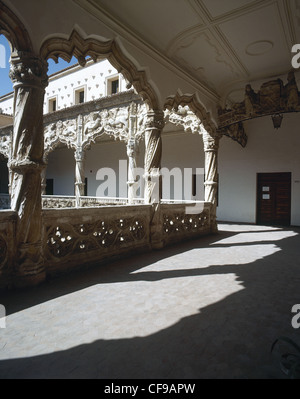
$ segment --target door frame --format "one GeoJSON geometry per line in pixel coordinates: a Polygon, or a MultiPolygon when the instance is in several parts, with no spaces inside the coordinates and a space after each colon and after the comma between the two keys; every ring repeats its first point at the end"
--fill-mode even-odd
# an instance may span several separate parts
{"type": "Polygon", "coordinates": [[[290,199],[289,208],[289,226],[291,225],[292,209],[292,172],[257,172],[256,175],[256,224],[259,225],[262,223],[259,220],[259,210],[261,198],[260,200],[259,195],[259,177],[262,175],[266,175],[264,176],[271,175],[289,175],[290,177],[290,196],[289,201],[290,199]]]}

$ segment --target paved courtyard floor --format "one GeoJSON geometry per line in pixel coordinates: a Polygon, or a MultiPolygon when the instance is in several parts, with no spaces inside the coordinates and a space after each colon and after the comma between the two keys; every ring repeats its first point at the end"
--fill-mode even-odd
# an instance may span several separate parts
{"type": "Polygon", "coordinates": [[[300,329],[294,329],[291,322],[294,315],[291,310],[294,304],[300,304],[300,228],[283,229],[279,228],[238,224],[219,224],[219,234],[187,242],[163,249],[61,277],[33,289],[3,294],[0,301],[6,308],[5,328],[0,328],[0,378],[41,378],[158,379],[205,379],[223,379],[286,378],[269,352],[272,344],[279,336],[287,336],[300,343],[300,329]]]}

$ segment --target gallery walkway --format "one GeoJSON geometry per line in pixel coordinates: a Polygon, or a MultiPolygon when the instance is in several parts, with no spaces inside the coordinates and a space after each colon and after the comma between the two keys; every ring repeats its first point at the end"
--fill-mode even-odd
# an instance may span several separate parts
{"type": "Polygon", "coordinates": [[[220,224],[219,234],[131,258],[50,281],[32,290],[5,294],[0,299],[7,311],[6,328],[0,329],[0,378],[144,378],[148,379],[185,378],[285,378],[270,355],[270,347],[276,338],[283,335],[300,342],[300,332],[292,327],[292,306],[300,302],[300,266],[299,262],[300,228],[284,229],[250,225],[220,224]]]}

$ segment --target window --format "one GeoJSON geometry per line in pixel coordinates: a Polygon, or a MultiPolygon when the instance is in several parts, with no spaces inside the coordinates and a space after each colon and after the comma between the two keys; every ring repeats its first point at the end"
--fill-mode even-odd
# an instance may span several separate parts
{"type": "Polygon", "coordinates": [[[111,83],[111,94],[115,94],[118,93],[119,89],[119,80],[117,79],[118,80],[113,80],[111,83]]]}
{"type": "Polygon", "coordinates": [[[57,109],[57,102],[56,98],[51,98],[53,99],[49,99],[48,108],[49,112],[55,112],[57,109]]]}
{"type": "Polygon", "coordinates": [[[76,106],[78,104],[84,103],[85,99],[85,92],[84,88],[82,88],[75,91],[75,102],[76,106]]]}
{"type": "Polygon", "coordinates": [[[107,79],[106,83],[107,89],[107,96],[119,93],[119,76],[115,76],[115,77],[107,79]]]}

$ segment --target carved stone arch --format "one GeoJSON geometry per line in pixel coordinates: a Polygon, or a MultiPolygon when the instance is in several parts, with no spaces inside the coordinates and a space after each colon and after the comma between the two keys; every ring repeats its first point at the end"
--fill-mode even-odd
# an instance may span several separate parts
{"type": "Polygon", "coordinates": [[[28,33],[24,25],[14,13],[0,0],[0,34],[4,35],[10,43],[13,52],[14,51],[33,52],[32,44],[28,33]]]}
{"type": "Polygon", "coordinates": [[[57,63],[59,57],[63,58],[65,61],[69,62],[74,55],[81,66],[85,66],[87,56],[91,57],[95,63],[99,57],[103,58],[107,58],[110,63],[131,83],[138,93],[149,106],[152,109],[159,109],[158,100],[154,90],[148,81],[147,82],[146,72],[137,68],[129,58],[125,56],[116,40],[112,40],[102,41],[94,38],[83,39],[81,35],[75,30],[73,31],[68,39],[58,37],[47,39],[42,45],[40,53],[42,59],[47,60],[51,58],[57,63]]]}
{"type": "Polygon", "coordinates": [[[207,112],[203,105],[199,101],[196,95],[182,95],[178,90],[175,96],[169,96],[166,101],[164,105],[164,109],[172,110],[173,109],[177,110],[179,106],[188,106],[193,113],[198,117],[206,131],[212,136],[217,135],[217,127],[213,121],[209,112],[207,112]]]}

